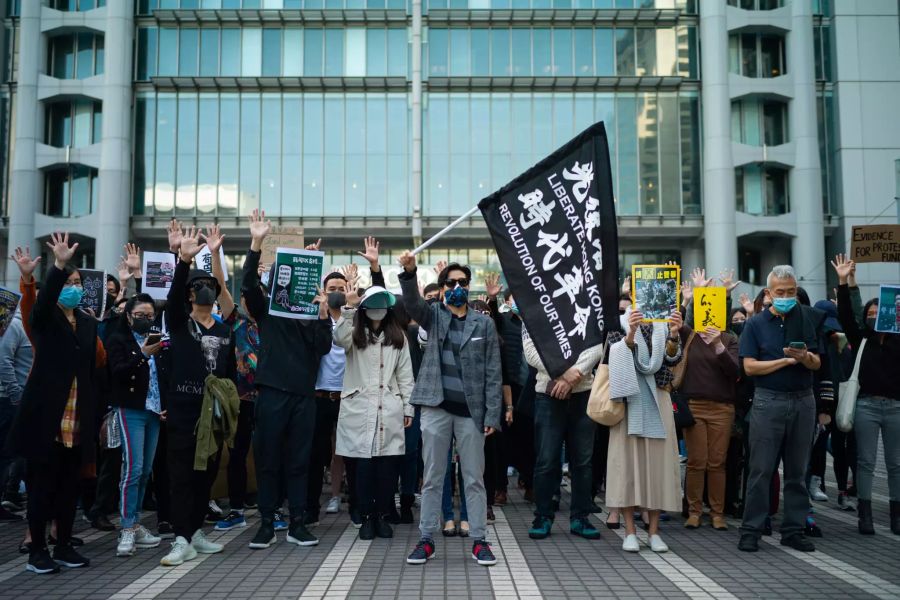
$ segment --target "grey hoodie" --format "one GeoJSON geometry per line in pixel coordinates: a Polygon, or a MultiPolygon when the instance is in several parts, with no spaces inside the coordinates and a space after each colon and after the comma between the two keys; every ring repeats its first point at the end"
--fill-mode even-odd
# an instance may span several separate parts
{"type": "Polygon", "coordinates": [[[9,398],[13,405],[18,405],[21,399],[27,379],[31,369],[33,358],[33,350],[32,345],[24,330],[20,312],[17,310],[6,331],[0,339],[0,397],[9,398]]]}

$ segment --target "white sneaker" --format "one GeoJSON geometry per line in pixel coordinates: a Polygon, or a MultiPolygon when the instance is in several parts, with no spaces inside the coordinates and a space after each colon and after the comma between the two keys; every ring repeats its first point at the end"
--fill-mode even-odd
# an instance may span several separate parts
{"type": "Polygon", "coordinates": [[[199,529],[193,534],[191,544],[196,551],[197,552],[203,554],[213,554],[222,552],[224,548],[224,545],[212,542],[207,539],[202,529],[199,529]]]}
{"type": "Polygon", "coordinates": [[[332,497],[329,501],[325,510],[326,514],[335,514],[340,512],[341,498],[339,497],[332,497]]]}
{"type": "Polygon", "coordinates": [[[839,509],[846,511],[856,511],[857,507],[852,497],[848,496],[845,492],[840,492],[837,501],[839,509]]]}
{"type": "Polygon", "coordinates": [[[640,552],[640,544],[638,539],[635,534],[627,535],[623,543],[622,548],[625,552],[630,552],[635,553],[640,552]]]}
{"type": "Polygon", "coordinates": [[[126,529],[121,531],[117,547],[116,556],[121,557],[128,557],[135,554],[136,546],[135,531],[130,529],[126,529]]]}
{"type": "Polygon", "coordinates": [[[650,538],[650,546],[652,551],[658,553],[664,553],[669,551],[667,544],[663,541],[659,535],[651,535],[650,538]]]}
{"type": "Polygon", "coordinates": [[[828,497],[821,489],[822,479],[817,476],[812,476],[809,487],[809,495],[812,500],[822,502],[828,502],[828,497]]]}
{"type": "Polygon", "coordinates": [[[197,552],[194,548],[191,543],[187,541],[184,537],[178,536],[172,544],[169,554],[161,559],[160,564],[164,566],[178,566],[197,557],[197,552]]]}
{"type": "Polygon", "coordinates": [[[138,525],[134,531],[134,540],[136,547],[144,549],[155,548],[159,546],[162,538],[155,536],[142,525],[138,525]]]}

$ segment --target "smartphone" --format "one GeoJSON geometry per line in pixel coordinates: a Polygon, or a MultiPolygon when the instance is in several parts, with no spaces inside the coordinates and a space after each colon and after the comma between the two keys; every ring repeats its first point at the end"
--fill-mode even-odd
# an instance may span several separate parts
{"type": "Polygon", "coordinates": [[[162,339],[162,335],[158,333],[154,333],[149,335],[146,341],[146,346],[151,346],[160,343],[162,339]]]}
{"type": "Polygon", "coordinates": [[[803,350],[807,348],[806,344],[803,342],[798,342],[790,342],[789,344],[789,348],[801,350],[803,350]]]}

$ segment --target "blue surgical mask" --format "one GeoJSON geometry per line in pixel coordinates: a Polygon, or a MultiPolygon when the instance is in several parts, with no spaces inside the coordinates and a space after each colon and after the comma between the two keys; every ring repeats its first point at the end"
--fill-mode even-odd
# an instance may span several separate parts
{"type": "Polygon", "coordinates": [[[80,304],[83,296],[83,288],[79,286],[69,286],[64,288],[60,294],[58,301],[62,306],[68,309],[74,309],[80,304]]]}
{"type": "Polygon", "coordinates": [[[458,286],[450,290],[446,290],[444,294],[446,303],[451,306],[457,307],[461,307],[467,304],[468,300],[468,290],[458,286]]]}
{"type": "Polygon", "coordinates": [[[517,315],[520,315],[520,311],[518,305],[514,303],[510,306],[511,313],[512,312],[517,315]]]}
{"type": "Polygon", "coordinates": [[[773,298],[773,306],[779,314],[785,314],[791,311],[797,304],[797,297],[791,297],[789,298],[773,298]]]}

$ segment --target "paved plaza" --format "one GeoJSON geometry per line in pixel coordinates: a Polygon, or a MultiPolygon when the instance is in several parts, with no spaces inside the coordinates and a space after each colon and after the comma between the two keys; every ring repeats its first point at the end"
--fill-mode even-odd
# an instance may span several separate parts
{"type": "MultiPolygon", "coordinates": [[[[158,599],[162,600],[344,598],[548,598],[601,598],[714,599],[789,598],[793,600],[900,598],[900,536],[893,536],[888,528],[887,482],[883,462],[879,462],[874,501],[877,535],[866,539],[856,533],[856,515],[836,510],[833,478],[828,481],[831,503],[816,503],[818,521],[825,535],[816,541],[818,552],[805,555],[779,545],[777,535],[766,539],[754,556],[737,552],[736,521],[729,532],[716,532],[706,525],[697,531],[686,531],[678,514],[662,527],[671,552],[657,556],[645,547],[638,556],[621,552],[622,532],[602,528],[602,541],[583,541],[557,526],[549,539],[537,543],[526,536],[532,509],[512,485],[509,505],[496,511],[497,521],[488,530],[500,563],[492,568],[479,567],[470,557],[471,539],[437,539],[437,557],[424,567],[407,565],[404,558],[418,538],[413,525],[397,525],[393,540],[360,541],[345,512],[327,516],[315,530],[322,542],[311,549],[288,545],[279,532],[279,543],[269,550],[253,551],[247,548],[259,517],[252,511],[247,528],[209,536],[226,545],[223,554],[203,556],[176,569],[158,566],[165,549],[143,550],[130,559],[115,558],[116,534],[93,531],[78,519],[79,535],[87,541],[83,553],[94,561],[90,569],[64,570],[59,575],[37,576],[24,572],[26,558],[16,552],[25,524],[0,524],[0,600],[158,599]]],[[[563,510],[557,523],[566,524],[567,491],[564,486],[563,510]]],[[[593,515],[599,527],[606,514],[593,515]]],[[[147,525],[156,523],[150,514],[147,525]]]]}

